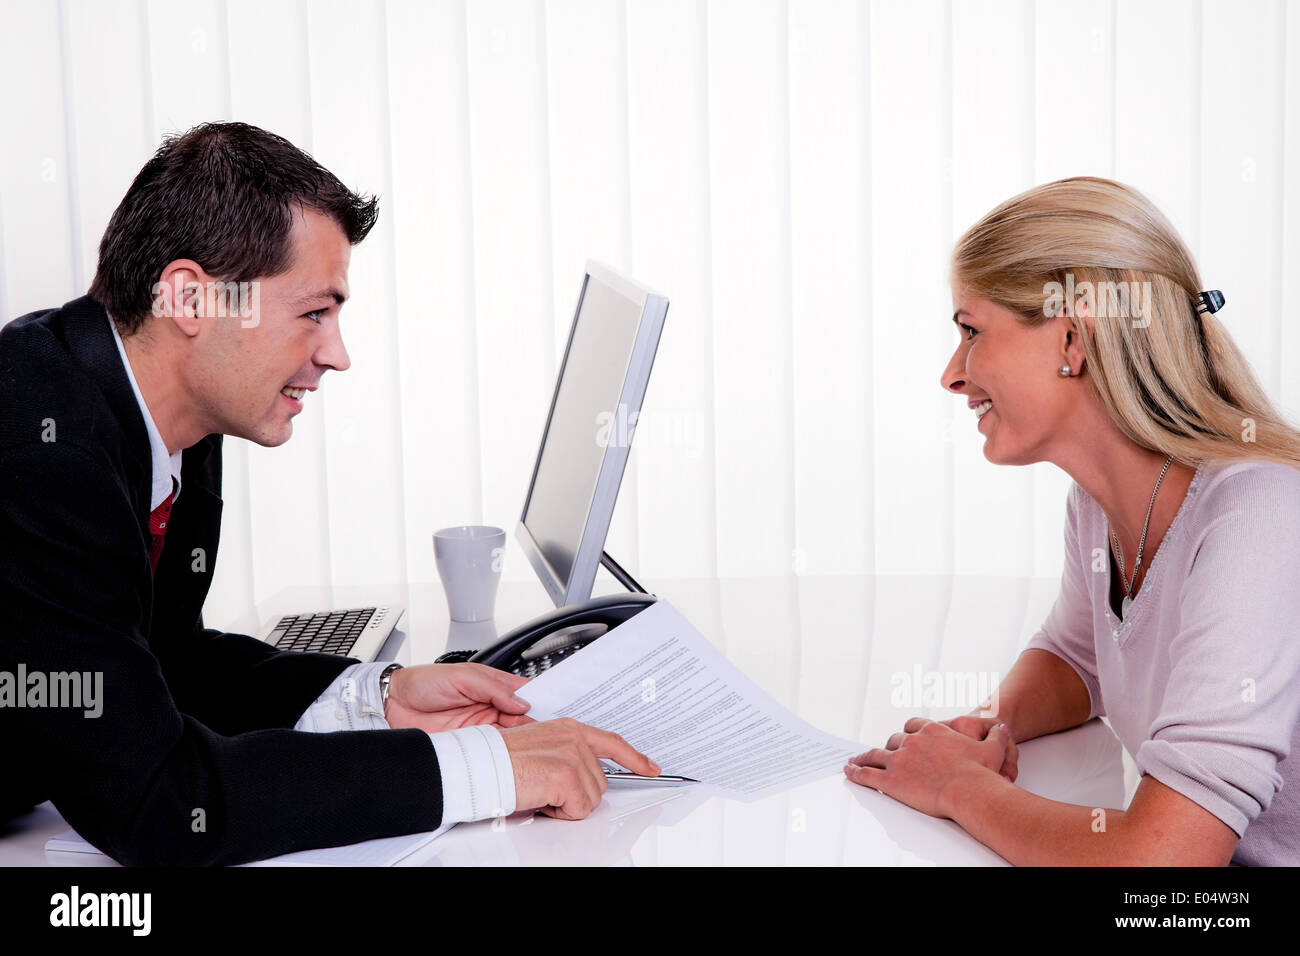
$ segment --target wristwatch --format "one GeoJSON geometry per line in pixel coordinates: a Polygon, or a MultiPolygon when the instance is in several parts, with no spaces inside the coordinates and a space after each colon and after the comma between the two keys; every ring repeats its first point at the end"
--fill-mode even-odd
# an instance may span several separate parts
{"type": "Polygon", "coordinates": [[[392,663],[382,671],[379,677],[379,683],[381,694],[381,715],[386,715],[386,707],[389,697],[392,674],[403,665],[396,663],[392,663]]]}

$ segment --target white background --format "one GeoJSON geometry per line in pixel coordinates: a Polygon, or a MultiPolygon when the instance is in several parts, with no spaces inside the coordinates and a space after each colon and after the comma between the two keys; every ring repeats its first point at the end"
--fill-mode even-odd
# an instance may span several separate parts
{"type": "MultiPolygon", "coordinates": [[[[955,342],[946,261],[955,237],[996,203],[1035,184],[1079,173],[1117,178],[1147,192],[1172,219],[1196,254],[1207,285],[1226,292],[1224,319],[1271,394],[1295,418],[1300,406],[1300,331],[1284,293],[1300,275],[1300,5],[1279,0],[888,0],[584,0],[81,2],[2,1],[0,18],[0,314],[8,319],[85,293],[108,216],[162,136],[205,120],[244,119],[289,137],[355,188],[381,196],[379,225],[355,252],[343,329],[354,365],[308,398],[290,443],[272,450],[227,440],[223,542],[206,619],[219,625],[287,586],[435,580],[430,533],[443,525],[484,522],[514,527],[587,257],[600,259],[665,293],[672,302],[608,549],[645,582],[677,577],[896,574],[1058,576],[1067,477],[1050,465],[1000,469],[984,461],[973,415],[938,382],[955,342]]],[[[505,575],[532,575],[514,550],[505,575]]]]}

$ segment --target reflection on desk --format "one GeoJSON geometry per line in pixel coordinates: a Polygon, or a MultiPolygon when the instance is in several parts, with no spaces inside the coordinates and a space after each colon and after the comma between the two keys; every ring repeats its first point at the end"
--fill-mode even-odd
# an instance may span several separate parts
{"type": "MultiPolygon", "coordinates": [[[[608,792],[602,805],[585,820],[573,822],[526,814],[456,827],[424,853],[409,858],[401,865],[698,866],[750,865],[781,866],[1006,865],[998,855],[973,839],[952,821],[929,817],[877,792],[833,776],[751,804],[716,797],[703,788],[685,788],[651,792],[608,792]]],[[[1102,721],[1096,719],[1083,727],[1022,745],[1019,783],[1041,796],[1093,806],[1118,806],[1125,799],[1119,740],[1102,721]]]]}

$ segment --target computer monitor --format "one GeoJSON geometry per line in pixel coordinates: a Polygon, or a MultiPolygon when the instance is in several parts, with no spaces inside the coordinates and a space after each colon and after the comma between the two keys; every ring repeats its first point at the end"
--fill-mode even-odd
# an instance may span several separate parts
{"type": "Polygon", "coordinates": [[[578,603],[590,597],[668,307],[668,300],[599,263],[588,262],[516,536],[556,607],[578,603]]]}

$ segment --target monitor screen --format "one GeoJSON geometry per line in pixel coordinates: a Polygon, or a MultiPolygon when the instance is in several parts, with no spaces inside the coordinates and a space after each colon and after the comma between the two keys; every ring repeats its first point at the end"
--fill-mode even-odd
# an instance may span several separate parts
{"type": "Polygon", "coordinates": [[[521,520],[521,540],[557,604],[589,598],[629,449],[631,433],[640,409],[667,301],[592,263],[584,282],[521,520]]]}

